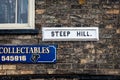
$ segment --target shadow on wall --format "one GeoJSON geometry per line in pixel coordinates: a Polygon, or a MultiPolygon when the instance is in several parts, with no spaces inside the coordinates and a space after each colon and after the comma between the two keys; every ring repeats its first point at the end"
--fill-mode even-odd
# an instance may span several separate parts
{"type": "Polygon", "coordinates": [[[34,74],[36,75],[23,75],[25,76],[21,75],[15,76],[16,75],[8,76],[0,76],[0,80],[40,80],[38,79],[42,80],[40,79],[45,80],[54,80],[52,79],[56,80],[60,79],[58,80],[87,80],[85,79],[90,80],[119,80],[120,78],[120,76],[116,75],[95,75],[81,74],[65,74],[67,75],[63,74],[58,75],[60,74],[55,75],[57,74],[52,75],[54,74],[50,75],[46,74],[47,75],[40,75],[34,74]]]}

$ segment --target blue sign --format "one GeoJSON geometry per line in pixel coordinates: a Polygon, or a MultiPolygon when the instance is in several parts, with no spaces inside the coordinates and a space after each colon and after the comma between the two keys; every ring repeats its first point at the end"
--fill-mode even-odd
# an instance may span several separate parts
{"type": "Polygon", "coordinates": [[[4,63],[2,64],[7,63],[55,63],[56,61],[56,45],[0,45],[0,63],[4,63]]]}

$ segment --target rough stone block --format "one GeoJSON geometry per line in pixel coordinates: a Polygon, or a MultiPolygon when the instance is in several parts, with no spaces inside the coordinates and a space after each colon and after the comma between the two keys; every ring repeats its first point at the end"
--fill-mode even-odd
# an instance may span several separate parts
{"type": "Polygon", "coordinates": [[[82,64],[84,64],[88,63],[88,60],[86,59],[81,59],[80,62],[82,64]]]}
{"type": "Polygon", "coordinates": [[[114,65],[112,64],[100,64],[99,67],[101,69],[114,69],[114,65]]]}
{"type": "Polygon", "coordinates": [[[34,74],[34,71],[30,70],[21,70],[20,73],[21,74],[25,75],[26,74],[34,74]]]}
{"type": "Polygon", "coordinates": [[[53,69],[47,69],[47,73],[50,74],[55,74],[55,70],[53,69]]]}
{"type": "Polygon", "coordinates": [[[108,29],[112,29],[113,27],[113,25],[111,24],[108,25],[107,24],[105,28],[108,29]]]}
{"type": "Polygon", "coordinates": [[[6,70],[16,70],[16,65],[3,65],[3,69],[6,70]]]}
{"type": "Polygon", "coordinates": [[[0,75],[6,75],[6,70],[0,70],[0,75]]]}
{"type": "Polygon", "coordinates": [[[71,9],[81,9],[81,5],[71,5],[71,9]]]}
{"type": "Polygon", "coordinates": [[[59,63],[58,65],[57,63],[58,69],[64,69],[62,70],[67,69],[65,70],[70,69],[68,70],[72,69],[72,64],[68,63],[59,63]]]}
{"type": "Polygon", "coordinates": [[[73,62],[72,67],[75,71],[76,70],[84,69],[86,66],[86,64],[74,63],[73,62]]]}
{"type": "Polygon", "coordinates": [[[120,34],[120,28],[115,31],[117,32],[115,33],[120,34]]]}
{"type": "Polygon", "coordinates": [[[36,12],[36,14],[41,14],[45,13],[45,9],[37,9],[36,12]]]}
{"type": "Polygon", "coordinates": [[[0,70],[4,69],[3,68],[2,64],[1,66],[0,64],[0,70]]]}
{"type": "Polygon", "coordinates": [[[119,10],[115,9],[111,10],[107,10],[106,13],[107,14],[119,14],[120,12],[119,10]]]}
{"type": "Polygon", "coordinates": [[[6,75],[19,75],[20,73],[20,71],[16,70],[6,70],[6,75]]]}

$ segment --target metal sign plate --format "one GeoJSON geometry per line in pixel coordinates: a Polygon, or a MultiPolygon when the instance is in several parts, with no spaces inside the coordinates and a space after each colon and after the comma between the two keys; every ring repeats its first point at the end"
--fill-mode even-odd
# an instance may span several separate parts
{"type": "Polygon", "coordinates": [[[0,63],[4,63],[2,64],[7,63],[55,63],[56,61],[56,45],[0,45],[0,63]]]}
{"type": "Polygon", "coordinates": [[[75,28],[71,27],[60,27],[62,28],[50,27],[51,28],[47,27],[43,27],[42,30],[42,34],[43,32],[42,37],[43,37],[42,40],[45,41],[95,41],[99,40],[99,34],[98,27],[73,27],[75,28]]]}

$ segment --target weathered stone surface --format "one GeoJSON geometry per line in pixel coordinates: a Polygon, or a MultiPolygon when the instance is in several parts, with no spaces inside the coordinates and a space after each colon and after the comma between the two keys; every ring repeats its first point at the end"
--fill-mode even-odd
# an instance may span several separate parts
{"type": "Polygon", "coordinates": [[[42,65],[40,66],[35,65],[31,64],[18,64],[17,66],[16,64],[16,69],[19,70],[33,70],[38,69],[36,68],[43,69],[40,67],[44,67],[42,65]],[[26,68],[26,66],[27,66],[27,67],[26,68]]]}
{"type": "Polygon", "coordinates": [[[108,14],[119,14],[120,11],[118,10],[117,10],[113,9],[115,10],[109,10],[105,12],[108,14]]]}
{"type": "Polygon", "coordinates": [[[0,70],[0,75],[6,75],[6,70],[0,70]]]}
{"type": "Polygon", "coordinates": [[[57,63],[58,69],[64,69],[62,70],[66,69],[64,70],[68,69],[68,70],[72,69],[72,64],[68,63],[64,63],[63,65],[63,63],[59,63],[58,65],[57,63]]]}
{"type": "Polygon", "coordinates": [[[9,41],[11,41],[11,44],[19,44],[17,45],[24,44],[37,44],[38,42],[38,40],[36,39],[21,39],[23,40],[17,39],[13,39],[9,41]]]}
{"type": "Polygon", "coordinates": [[[97,70],[97,74],[101,74],[108,75],[118,75],[120,72],[120,71],[116,69],[117,70],[113,69],[103,69],[101,70],[97,70]]]}
{"type": "Polygon", "coordinates": [[[88,63],[89,60],[87,59],[81,59],[80,62],[81,64],[85,64],[88,63]]]}
{"type": "Polygon", "coordinates": [[[57,70],[51,69],[47,69],[47,73],[50,74],[55,74],[55,71],[57,70]]]}
{"type": "Polygon", "coordinates": [[[1,64],[0,67],[0,75],[9,75],[30,74],[68,74],[72,73],[83,74],[91,74],[120,75],[120,69],[119,71],[120,65],[120,47],[119,49],[120,43],[120,8],[120,1],[118,0],[88,0],[83,4],[81,6],[78,0],[35,0],[35,24],[37,29],[39,29],[39,34],[35,35],[0,35],[0,43],[1,45],[10,44],[14,45],[27,44],[54,44],[58,45],[57,52],[57,62],[54,64],[14,64],[16,65],[8,64],[10,65],[5,64],[1,64]],[[100,40],[98,41],[66,41],[60,42],[62,41],[56,42],[52,41],[46,42],[42,41],[42,27],[99,27],[99,36],[100,40]]]}
{"type": "Polygon", "coordinates": [[[7,70],[6,73],[6,75],[19,75],[20,73],[20,71],[16,70],[7,70]]]}
{"type": "Polygon", "coordinates": [[[3,68],[2,64],[1,66],[0,64],[0,70],[4,69],[3,68]]]}
{"type": "Polygon", "coordinates": [[[108,29],[112,29],[113,27],[113,25],[109,24],[110,25],[106,25],[107,30],[108,29]]]}
{"type": "Polygon", "coordinates": [[[35,71],[34,69],[34,74],[44,74],[42,73],[47,74],[48,74],[47,70],[45,69],[36,69],[35,71]]]}
{"type": "Polygon", "coordinates": [[[22,70],[21,69],[20,74],[24,75],[29,74],[34,74],[34,71],[32,70],[22,70]]]}
{"type": "Polygon", "coordinates": [[[118,34],[120,34],[120,29],[117,29],[116,32],[118,34]]]}
{"type": "Polygon", "coordinates": [[[16,65],[3,65],[3,69],[6,70],[16,70],[16,65]]]}
{"type": "Polygon", "coordinates": [[[46,11],[43,9],[37,9],[36,12],[36,14],[42,14],[46,11]]]}

